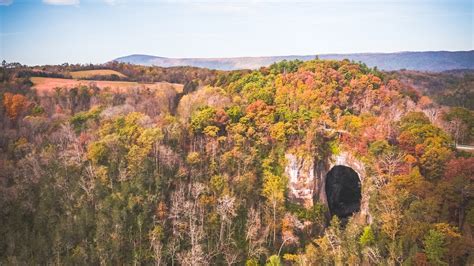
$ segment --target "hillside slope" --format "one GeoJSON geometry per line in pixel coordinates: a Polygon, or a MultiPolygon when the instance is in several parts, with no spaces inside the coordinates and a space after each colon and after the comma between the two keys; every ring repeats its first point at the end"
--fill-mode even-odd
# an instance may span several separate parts
{"type": "Polygon", "coordinates": [[[347,59],[364,63],[371,67],[377,67],[382,70],[394,70],[405,69],[423,71],[441,71],[457,69],[474,69],[474,51],[458,51],[454,52],[440,51],[432,52],[411,52],[389,53],[368,53],[346,54],[332,54],[310,55],[296,56],[298,55],[282,56],[254,57],[214,58],[172,58],[160,57],[149,55],[140,55],[136,54],[117,58],[115,61],[142,65],[151,65],[164,67],[183,66],[192,66],[223,70],[248,69],[255,69],[263,66],[267,66],[275,62],[286,60],[297,60],[307,61],[313,59],[317,56],[321,59],[331,59],[340,60],[347,59]]]}
{"type": "MultiPolygon", "coordinates": [[[[122,64],[120,71],[132,80],[177,75],[187,85],[182,94],[167,86],[157,90],[139,89],[110,90],[101,87],[99,82],[61,79],[68,84],[50,87],[53,93],[40,94],[28,76],[17,75],[25,69],[3,68],[4,81],[0,84],[0,265],[100,265],[153,265],[395,265],[473,265],[474,199],[473,190],[474,154],[457,150],[455,144],[470,144],[474,138],[474,112],[460,108],[440,108],[427,97],[414,92],[402,82],[374,69],[346,61],[311,60],[306,62],[283,62],[253,71],[206,71],[172,68],[165,73],[156,68],[122,64]]],[[[59,83],[58,78],[33,76],[33,82],[59,83]]],[[[50,74],[62,75],[69,66],[63,65],[50,74]]],[[[113,83],[129,87],[133,82],[113,83]]],[[[103,66],[88,66],[99,70],[103,66]]]]}
{"type": "Polygon", "coordinates": [[[416,71],[399,71],[387,72],[394,78],[416,89],[422,93],[429,96],[438,103],[447,106],[462,107],[474,110],[474,70],[459,70],[445,71],[437,73],[431,73],[416,71]]]}

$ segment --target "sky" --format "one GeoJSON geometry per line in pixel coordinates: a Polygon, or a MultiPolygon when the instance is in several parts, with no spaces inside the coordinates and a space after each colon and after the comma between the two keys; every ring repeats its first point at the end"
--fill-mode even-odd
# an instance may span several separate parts
{"type": "Polygon", "coordinates": [[[458,50],[474,50],[474,13],[473,0],[367,0],[361,1],[339,0],[226,0],[155,0],[0,0],[0,56],[2,60],[30,65],[71,63],[103,63],[129,54],[146,54],[167,57],[220,57],[298,55],[310,55],[330,53],[341,53],[458,50]]]}

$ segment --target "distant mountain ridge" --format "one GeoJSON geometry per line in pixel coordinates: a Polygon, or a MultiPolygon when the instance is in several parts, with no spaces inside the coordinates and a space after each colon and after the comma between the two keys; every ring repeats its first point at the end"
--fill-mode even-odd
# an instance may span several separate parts
{"type": "Polygon", "coordinates": [[[311,60],[317,57],[320,59],[331,59],[340,60],[347,59],[358,62],[362,62],[371,67],[377,66],[379,69],[389,71],[402,69],[437,72],[458,69],[474,69],[474,50],[469,51],[453,51],[404,52],[392,53],[369,53],[335,54],[304,55],[249,57],[217,58],[171,58],[136,54],[117,58],[113,61],[142,65],[167,67],[182,66],[191,66],[222,70],[250,69],[254,69],[284,60],[293,60],[298,59],[304,61],[311,60]]]}

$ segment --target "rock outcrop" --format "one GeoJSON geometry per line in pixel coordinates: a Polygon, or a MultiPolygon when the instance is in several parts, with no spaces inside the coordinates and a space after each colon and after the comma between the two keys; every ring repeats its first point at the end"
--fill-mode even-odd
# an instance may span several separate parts
{"type": "Polygon", "coordinates": [[[350,167],[356,172],[360,180],[362,190],[362,194],[360,210],[354,217],[362,223],[370,223],[371,219],[368,206],[368,195],[364,186],[364,179],[366,175],[364,164],[357,159],[349,152],[342,152],[336,155],[316,161],[312,158],[302,157],[289,153],[285,155],[287,160],[286,173],[289,178],[288,189],[289,199],[296,203],[300,204],[307,208],[311,207],[316,202],[328,205],[327,197],[325,189],[326,179],[327,174],[334,166],[339,165],[350,167]]]}
{"type": "Polygon", "coordinates": [[[289,188],[288,195],[291,200],[300,204],[308,208],[313,205],[314,186],[315,180],[314,161],[310,158],[306,158],[298,157],[292,154],[286,154],[286,158],[288,162],[285,170],[287,175],[289,179],[289,188]]]}

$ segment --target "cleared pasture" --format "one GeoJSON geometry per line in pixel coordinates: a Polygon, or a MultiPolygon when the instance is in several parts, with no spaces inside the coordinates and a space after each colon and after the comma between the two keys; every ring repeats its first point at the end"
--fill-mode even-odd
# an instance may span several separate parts
{"type": "Polygon", "coordinates": [[[172,87],[175,91],[179,93],[183,91],[184,85],[172,83],[164,82],[151,83],[149,84],[133,82],[111,81],[82,80],[68,79],[59,78],[37,77],[32,77],[31,80],[33,84],[33,88],[35,88],[39,94],[44,95],[50,94],[57,88],[72,88],[82,86],[89,86],[93,85],[101,89],[108,89],[119,92],[125,92],[128,90],[136,88],[141,89],[145,89],[158,90],[167,88],[172,87]]]}
{"type": "Polygon", "coordinates": [[[99,69],[97,70],[93,70],[77,71],[69,72],[70,75],[75,79],[81,79],[88,78],[96,76],[105,76],[116,75],[122,78],[124,78],[127,76],[115,70],[103,69],[99,69]]]}

